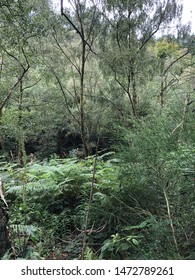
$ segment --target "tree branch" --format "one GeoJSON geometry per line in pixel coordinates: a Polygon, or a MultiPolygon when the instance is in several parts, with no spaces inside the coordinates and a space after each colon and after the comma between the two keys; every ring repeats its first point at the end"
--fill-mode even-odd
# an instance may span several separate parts
{"type": "Polygon", "coordinates": [[[168,0],[166,4],[165,8],[161,15],[160,19],[155,30],[148,36],[149,37],[145,39],[139,49],[138,52],[142,49],[153,36],[159,31],[160,27],[161,24],[164,18],[167,7],[169,0],[168,0]]]}
{"type": "Polygon", "coordinates": [[[165,69],[163,74],[165,75],[172,66],[181,59],[186,56],[189,52],[189,47],[188,50],[183,54],[177,58],[177,59],[170,63],[170,65],[165,69]]]}
{"type": "Polygon", "coordinates": [[[7,101],[8,101],[12,94],[14,89],[16,88],[23,78],[28,71],[30,67],[30,65],[28,65],[27,68],[24,68],[23,72],[19,78],[18,79],[16,83],[12,86],[8,92],[8,93],[0,104],[0,110],[2,110],[2,109],[5,105],[7,101]]]}
{"type": "Polygon", "coordinates": [[[93,54],[97,55],[97,53],[93,51],[91,45],[85,40],[83,32],[79,30],[69,17],[64,13],[63,4],[63,0],[61,0],[61,15],[65,17],[65,18],[73,28],[79,35],[82,41],[88,46],[90,50],[93,54]]]}
{"type": "Polygon", "coordinates": [[[64,97],[65,102],[67,109],[69,113],[78,124],[80,125],[80,122],[79,121],[72,112],[69,106],[65,91],[64,90],[63,86],[60,80],[60,79],[51,66],[50,69],[56,79],[59,86],[64,97]]]}
{"type": "Polygon", "coordinates": [[[62,53],[74,67],[79,74],[80,76],[81,72],[80,74],[80,70],[78,66],[79,65],[75,65],[77,64],[73,62],[70,58],[65,52],[61,46],[57,38],[56,31],[54,28],[52,29],[56,32],[55,33],[53,36],[54,39],[58,47],[58,48],[62,53]]]}

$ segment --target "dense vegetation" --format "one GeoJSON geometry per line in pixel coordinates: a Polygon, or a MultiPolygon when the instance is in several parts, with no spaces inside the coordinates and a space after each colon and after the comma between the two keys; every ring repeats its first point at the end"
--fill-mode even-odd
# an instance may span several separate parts
{"type": "MultiPolygon", "coordinates": [[[[182,7],[174,0],[161,1],[139,0],[112,0],[92,1],[80,0],[62,1],[58,12],[48,0],[2,0],[0,4],[0,145],[0,178],[5,188],[5,198],[9,208],[9,218],[8,229],[11,245],[2,258],[9,259],[194,259],[195,229],[194,225],[195,207],[195,128],[194,123],[195,101],[195,62],[194,36],[190,31],[190,26],[181,25],[182,7]]],[[[3,193],[0,185],[0,198],[4,200],[3,193]]]]}

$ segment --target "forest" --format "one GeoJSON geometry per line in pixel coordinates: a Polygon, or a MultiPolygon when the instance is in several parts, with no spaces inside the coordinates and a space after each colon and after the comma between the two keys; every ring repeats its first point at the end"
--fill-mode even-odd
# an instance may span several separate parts
{"type": "Polygon", "coordinates": [[[195,52],[194,35],[189,24],[182,24],[182,4],[176,0],[60,0],[56,8],[51,0],[0,0],[0,259],[5,260],[25,259],[30,260],[146,260],[165,259],[186,260],[195,259],[195,121],[195,52]]]}

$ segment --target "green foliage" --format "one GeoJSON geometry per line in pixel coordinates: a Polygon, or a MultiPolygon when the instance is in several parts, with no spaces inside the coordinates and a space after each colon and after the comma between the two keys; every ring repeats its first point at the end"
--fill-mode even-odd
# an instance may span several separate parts
{"type": "Polygon", "coordinates": [[[178,51],[180,47],[179,46],[176,42],[172,41],[173,42],[167,42],[169,41],[165,38],[158,42],[157,43],[155,47],[155,51],[158,58],[165,59],[167,57],[172,56],[176,56],[180,53],[178,51]]]}
{"type": "Polygon", "coordinates": [[[64,10],[64,17],[52,11],[48,0],[16,1],[6,0],[0,4],[1,33],[0,40],[0,171],[6,190],[6,197],[10,210],[9,229],[14,251],[5,255],[3,259],[77,259],[81,258],[88,259],[168,259],[193,258],[194,254],[194,179],[195,175],[194,148],[195,138],[193,77],[195,76],[193,44],[193,38],[183,26],[178,32],[178,37],[171,33],[171,28],[181,15],[181,6],[174,1],[115,1],[72,1],[72,8],[64,10]],[[84,158],[83,148],[89,152],[90,156],[84,158]],[[97,162],[94,155],[98,147],[97,162]],[[86,223],[86,213],[89,213],[89,219],[86,223]],[[86,245],[86,251],[82,253],[83,245],[86,245]],[[93,189],[91,203],[89,197],[93,189]]]}
{"type": "Polygon", "coordinates": [[[121,235],[118,233],[111,235],[111,239],[104,241],[104,245],[101,247],[101,251],[100,258],[104,259],[126,259],[133,258],[133,254],[137,254],[134,252],[141,250],[141,246],[140,246],[143,236],[140,231],[137,235],[132,235],[129,233],[136,229],[142,230],[146,226],[147,222],[145,221],[140,224],[141,225],[133,226],[127,226],[121,229],[121,235]]]}
{"type": "Polygon", "coordinates": [[[181,255],[185,251],[184,246],[189,246],[189,252],[193,242],[194,236],[187,240],[185,235],[191,227],[192,220],[192,216],[186,213],[194,213],[193,203],[194,197],[194,184],[193,180],[194,174],[194,159],[193,152],[194,148],[188,144],[180,144],[178,141],[180,136],[176,133],[172,133],[176,124],[173,119],[169,118],[165,115],[157,116],[153,115],[137,123],[131,131],[125,129],[124,137],[121,142],[120,150],[121,158],[121,173],[120,178],[124,202],[133,208],[133,212],[131,216],[131,224],[136,223],[142,218],[153,217],[151,221],[150,226],[144,234],[147,241],[143,243],[142,254],[138,257],[156,258],[157,250],[164,252],[159,258],[176,258],[178,253],[174,246],[172,227],[174,227],[179,248],[181,255]],[[169,211],[171,211],[171,215],[174,221],[170,220],[169,211]],[[165,190],[168,195],[168,199],[165,194],[165,190]],[[149,250],[151,254],[145,254],[149,250]],[[167,198],[170,205],[167,205],[167,198]]]}
{"type": "MultiPolygon", "coordinates": [[[[25,203],[23,200],[24,193],[23,180],[24,168],[19,169],[15,166],[9,165],[3,167],[4,178],[7,189],[7,200],[12,202],[10,222],[12,236],[15,241],[15,246],[19,256],[26,250],[26,245],[31,244],[39,251],[35,244],[41,242],[43,248],[45,245],[45,252],[40,252],[46,254],[46,250],[53,244],[54,247],[56,238],[67,239],[77,228],[81,229],[84,225],[85,216],[90,189],[90,183],[93,171],[93,158],[86,161],[78,161],[76,158],[63,160],[55,158],[47,162],[35,163],[26,167],[27,177],[27,182],[25,186],[25,203]],[[23,245],[17,243],[22,242],[18,239],[19,235],[21,240],[24,236],[23,245]]],[[[95,184],[94,203],[92,210],[92,215],[91,220],[100,210],[103,215],[98,197],[103,197],[105,192],[111,193],[111,191],[118,187],[117,178],[117,166],[108,161],[104,162],[99,158],[97,166],[97,175],[95,184]],[[113,175],[113,169],[116,169],[116,171],[113,175]]],[[[98,218],[97,221],[91,221],[97,228],[100,224],[98,218]]],[[[70,255],[75,253],[66,248],[70,255]]]]}

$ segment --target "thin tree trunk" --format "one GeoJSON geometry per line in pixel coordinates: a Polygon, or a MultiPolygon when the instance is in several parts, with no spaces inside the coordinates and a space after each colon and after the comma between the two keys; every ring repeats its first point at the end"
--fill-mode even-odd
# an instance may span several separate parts
{"type": "MultiPolygon", "coordinates": [[[[3,152],[5,150],[4,139],[3,135],[2,134],[1,132],[0,137],[0,148],[3,152]]],[[[2,113],[3,109],[4,108],[0,108],[0,128],[1,130],[2,119],[3,111],[2,113]]]]}
{"type": "Polygon", "coordinates": [[[132,111],[134,116],[138,116],[136,114],[136,109],[134,105],[134,101],[132,96],[131,93],[131,86],[130,88],[131,84],[131,75],[129,71],[128,76],[128,83],[127,90],[125,90],[127,93],[131,106],[132,111]]]}
{"type": "MultiPolygon", "coordinates": [[[[19,96],[18,113],[18,124],[19,130],[21,126],[22,114],[22,110],[23,94],[23,80],[21,80],[19,84],[19,96]]],[[[23,162],[22,149],[20,141],[21,136],[19,132],[19,137],[17,145],[18,147],[17,155],[18,159],[18,164],[21,166],[23,166],[23,162]]]]}
{"type": "Polygon", "coordinates": [[[85,61],[86,45],[85,41],[82,40],[82,49],[81,66],[80,84],[80,116],[81,132],[81,136],[84,148],[85,154],[85,156],[88,156],[88,149],[86,141],[85,129],[85,125],[84,108],[84,84],[85,66],[85,61]]]}
{"type": "Polygon", "coordinates": [[[134,110],[135,115],[137,115],[137,95],[136,86],[136,82],[134,70],[133,68],[131,72],[132,89],[132,98],[134,110]]]}
{"type": "Polygon", "coordinates": [[[167,182],[167,186],[164,189],[163,187],[163,192],[166,203],[168,217],[172,233],[174,243],[175,247],[177,253],[179,253],[179,250],[177,240],[174,226],[173,219],[172,220],[170,205],[167,193],[166,188],[168,185],[168,184],[167,182]]]}
{"type": "Polygon", "coordinates": [[[183,131],[184,131],[186,121],[189,110],[189,106],[188,105],[190,101],[190,94],[188,93],[186,93],[184,105],[183,112],[183,114],[181,122],[175,127],[171,133],[172,134],[179,130],[178,143],[179,144],[183,143],[182,142],[183,131]]]}
{"type": "Polygon", "coordinates": [[[78,70],[80,77],[80,105],[80,130],[83,146],[84,146],[85,156],[88,156],[89,151],[88,150],[87,140],[85,128],[85,124],[84,103],[84,87],[85,69],[85,65],[87,57],[89,53],[86,56],[86,45],[92,53],[96,54],[92,49],[90,43],[89,45],[88,40],[85,35],[84,29],[82,16],[81,5],[80,1],[74,1],[76,14],[79,22],[80,28],[78,28],[68,16],[64,12],[63,4],[63,0],[61,0],[61,15],[65,17],[65,18],[73,28],[78,34],[80,36],[82,48],[81,59],[81,68],[79,72],[78,70]]]}
{"type": "Polygon", "coordinates": [[[160,96],[160,107],[163,108],[164,104],[164,87],[163,76],[161,80],[160,96]]]}
{"type": "Polygon", "coordinates": [[[7,228],[8,218],[7,208],[7,204],[4,198],[3,186],[3,182],[1,178],[0,179],[0,258],[4,255],[7,249],[9,249],[10,245],[7,228]]]}
{"type": "Polygon", "coordinates": [[[187,117],[189,109],[189,106],[188,105],[190,101],[190,96],[189,92],[187,92],[185,98],[184,106],[183,111],[183,116],[180,129],[179,135],[179,139],[178,140],[180,144],[182,141],[183,132],[185,127],[187,117]]]}
{"type": "Polygon", "coordinates": [[[164,83],[164,63],[165,63],[163,59],[161,59],[161,77],[160,92],[160,108],[162,109],[164,106],[164,90],[165,92],[164,83]]]}

